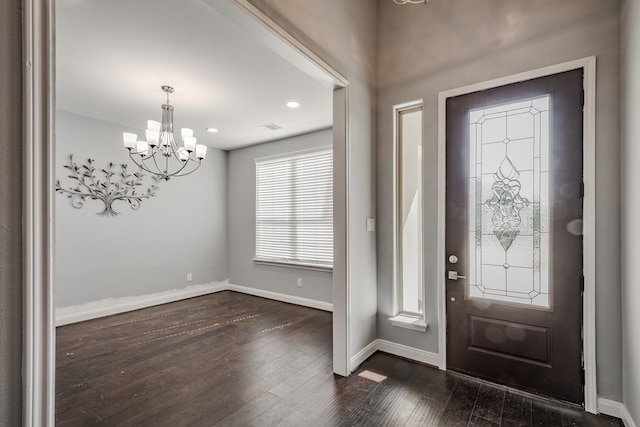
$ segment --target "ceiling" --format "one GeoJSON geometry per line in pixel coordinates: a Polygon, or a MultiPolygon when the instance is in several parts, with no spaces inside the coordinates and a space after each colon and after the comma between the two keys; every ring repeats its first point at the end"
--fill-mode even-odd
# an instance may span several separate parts
{"type": "Polygon", "coordinates": [[[176,88],[170,102],[174,107],[175,128],[192,127],[199,142],[215,148],[229,150],[330,127],[332,123],[332,87],[306,74],[269,48],[254,36],[201,0],[56,0],[56,108],[143,131],[147,119],[160,120],[161,105],[166,100],[160,86],[169,85],[176,88]],[[291,100],[300,101],[301,107],[293,110],[284,104],[291,100]],[[282,128],[275,131],[259,127],[273,122],[282,128]],[[206,132],[207,127],[218,128],[218,133],[206,132]]]}

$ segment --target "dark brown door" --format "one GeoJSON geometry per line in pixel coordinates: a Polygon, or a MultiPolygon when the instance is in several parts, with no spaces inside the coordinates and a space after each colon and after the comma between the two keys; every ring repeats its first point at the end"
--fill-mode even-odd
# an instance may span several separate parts
{"type": "Polygon", "coordinates": [[[583,74],[581,69],[447,99],[446,253],[447,361],[448,369],[577,403],[583,402],[581,321],[582,317],[582,131],[583,74]]]}

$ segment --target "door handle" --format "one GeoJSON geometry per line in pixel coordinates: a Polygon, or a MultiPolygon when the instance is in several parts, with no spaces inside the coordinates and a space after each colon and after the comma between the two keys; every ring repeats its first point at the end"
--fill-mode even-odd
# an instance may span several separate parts
{"type": "Polygon", "coordinates": [[[448,271],[448,279],[451,280],[466,279],[466,276],[464,276],[458,275],[458,272],[456,271],[448,271]]]}

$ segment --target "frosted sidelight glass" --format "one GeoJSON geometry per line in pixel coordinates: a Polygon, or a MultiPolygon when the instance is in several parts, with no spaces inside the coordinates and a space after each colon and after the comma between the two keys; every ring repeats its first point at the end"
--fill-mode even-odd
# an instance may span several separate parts
{"type": "Polygon", "coordinates": [[[505,104],[472,110],[469,114],[470,177],[469,196],[469,236],[468,240],[470,260],[468,297],[549,308],[549,236],[550,228],[549,183],[549,115],[550,95],[505,104]]]}

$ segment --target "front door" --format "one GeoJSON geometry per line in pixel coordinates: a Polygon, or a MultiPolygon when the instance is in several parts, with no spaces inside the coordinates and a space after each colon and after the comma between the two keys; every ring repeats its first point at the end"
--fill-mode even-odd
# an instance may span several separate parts
{"type": "Polygon", "coordinates": [[[447,99],[446,152],[446,255],[447,364],[449,369],[511,386],[577,403],[583,403],[581,322],[582,318],[582,165],[583,69],[553,75],[447,99]]]}

